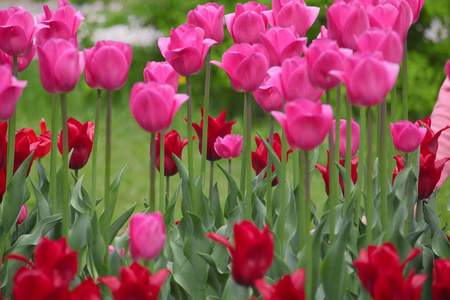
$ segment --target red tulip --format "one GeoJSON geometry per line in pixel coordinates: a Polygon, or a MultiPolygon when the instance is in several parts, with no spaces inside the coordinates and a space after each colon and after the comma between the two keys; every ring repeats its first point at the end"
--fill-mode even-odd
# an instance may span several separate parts
{"type": "Polygon", "coordinates": [[[34,153],[34,158],[42,158],[46,156],[50,152],[51,148],[51,131],[47,131],[46,126],[45,120],[43,118],[40,122],[41,135],[37,136],[34,130],[30,128],[24,128],[17,132],[16,135],[19,138],[26,136],[28,137],[30,144],[30,148],[34,153]]]}
{"type": "MultiPolygon", "coordinates": [[[[68,153],[72,152],[69,163],[69,168],[76,170],[83,168],[86,164],[92,151],[94,131],[94,124],[91,122],[86,122],[82,124],[73,118],[68,118],[68,153]]],[[[58,137],[58,150],[62,155],[62,132],[58,137]]]]}
{"type": "Polygon", "coordinates": [[[450,277],[447,275],[450,274],[450,260],[446,259],[436,259],[434,262],[433,275],[432,290],[433,300],[445,300],[449,299],[450,295],[450,277]]]}
{"type": "Polygon", "coordinates": [[[273,236],[269,231],[267,224],[262,232],[250,221],[245,220],[240,223],[235,223],[233,228],[234,236],[234,245],[233,247],[227,238],[216,233],[210,232],[205,235],[210,238],[222,244],[228,248],[232,259],[232,275],[234,279],[239,285],[250,286],[254,284],[255,280],[262,278],[270,267],[273,259],[274,251],[274,243],[273,236]]]}
{"type": "Polygon", "coordinates": [[[71,292],[71,296],[70,300],[101,300],[100,290],[98,285],[93,281],[93,279],[88,277],[88,278],[83,281],[71,292]]]}
{"type": "Polygon", "coordinates": [[[395,148],[400,152],[406,153],[410,153],[417,149],[420,145],[424,139],[427,132],[427,129],[419,126],[418,123],[413,124],[412,122],[405,120],[394,123],[391,123],[391,132],[395,148]]]}
{"type": "Polygon", "coordinates": [[[264,16],[263,12],[269,9],[264,5],[254,1],[250,1],[244,4],[238,3],[236,6],[235,12],[225,15],[226,26],[233,40],[237,44],[243,43],[250,44],[255,44],[260,42],[260,35],[266,31],[268,24],[266,16],[264,16]]]}
{"type": "Polygon", "coordinates": [[[305,292],[304,288],[305,280],[305,269],[299,269],[291,275],[285,275],[279,280],[277,284],[270,285],[262,279],[255,280],[255,285],[257,289],[262,296],[264,300],[305,300],[305,292]]]}
{"type": "Polygon", "coordinates": [[[360,250],[359,260],[352,261],[355,267],[362,284],[374,300],[391,299],[414,300],[419,300],[421,295],[421,290],[427,275],[414,275],[414,270],[411,271],[406,279],[403,278],[403,272],[406,264],[417,256],[422,251],[416,248],[412,250],[404,262],[401,264],[395,247],[390,243],[386,243],[378,247],[369,245],[367,250],[363,249],[360,250]]]}
{"type": "MultiPolygon", "coordinates": [[[[13,173],[15,173],[25,160],[31,155],[33,151],[35,151],[36,146],[30,138],[27,131],[33,129],[25,128],[19,131],[16,131],[15,138],[15,147],[14,162],[13,173]]],[[[32,164],[35,158],[34,154],[27,172],[27,176],[29,174],[32,164]]]]}
{"type": "Polygon", "coordinates": [[[119,271],[120,273],[120,278],[109,276],[99,278],[99,281],[107,286],[111,291],[115,300],[141,299],[144,300],[157,300],[160,289],[164,282],[170,271],[166,269],[162,269],[155,274],[154,275],[150,274],[148,270],[137,263],[133,262],[130,267],[121,267],[119,271]]]}
{"type": "Polygon", "coordinates": [[[6,164],[7,158],[6,160],[7,152],[7,134],[8,122],[6,121],[0,121],[0,169],[2,169],[6,164]]]}
{"type": "Polygon", "coordinates": [[[223,17],[224,15],[224,5],[219,6],[218,4],[214,3],[207,3],[203,5],[198,5],[195,9],[188,12],[187,17],[187,23],[194,25],[203,29],[205,33],[205,37],[216,41],[217,45],[222,43],[224,35],[223,17]]]}
{"type": "Polygon", "coordinates": [[[400,64],[403,56],[403,43],[399,35],[395,31],[391,30],[384,30],[377,28],[371,28],[360,35],[357,41],[357,47],[358,51],[363,52],[382,53],[383,59],[389,62],[400,64]]]}
{"type": "Polygon", "coordinates": [[[0,65],[0,120],[6,120],[10,118],[14,114],[16,107],[16,103],[21,95],[23,90],[27,86],[27,81],[19,81],[16,77],[12,76],[12,68],[8,65],[0,65]]]}
{"type": "Polygon", "coordinates": [[[153,82],[157,82],[169,84],[174,89],[175,93],[178,89],[179,80],[180,76],[173,68],[168,62],[157,62],[151,61],[153,62],[148,62],[144,71],[144,82],[146,83],[153,82]]]}
{"type": "MultiPolygon", "coordinates": [[[[215,119],[208,115],[208,121],[207,144],[207,150],[206,159],[210,161],[215,161],[221,158],[217,153],[214,148],[214,143],[218,137],[223,137],[231,133],[232,126],[237,122],[235,121],[225,122],[226,116],[226,110],[223,110],[216,119],[215,119]]],[[[196,132],[199,142],[199,150],[202,154],[203,132],[203,107],[201,111],[202,118],[200,124],[192,123],[192,125],[196,132]]]]}
{"type": "MultiPolygon", "coordinates": [[[[31,49],[27,54],[17,56],[18,60],[17,61],[18,72],[21,72],[25,70],[29,65],[34,58],[36,54],[37,50],[37,47],[33,44],[32,43],[31,49]]],[[[12,70],[13,66],[13,57],[7,54],[0,50],[0,65],[5,64],[9,64],[12,70]]]]}
{"type": "Polygon", "coordinates": [[[162,250],[166,239],[165,226],[161,212],[148,213],[150,214],[136,213],[131,218],[129,227],[130,243],[130,254],[134,261],[141,260],[149,261],[157,257],[162,250]]]}
{"type": "Polygon", "coordinates": [[[429,116],[424,119],[416,122],[421,128],[422,126],[426,129],[426,133],[425,137],[421,143],[420,152],[424,157],[430,154],[434,156],[436,156],[438,148],[438,142],[441,135],[445,130],[450,129],[450,126],[446,126],[435,133],[431,128],[431,119],[429,116]]]}
{"type": "Polygon", "coordinates": [[[221,158],[226,159],[236,158],[241,154],[242,150],[243,137],[239,135],[236,135],[228,134],[223,137],[218,137],[215,142],[214,144],[214,148],[216,152],[221,158]]]}
{"type": "MultiPolygon", "coordinates": [[[[177,167],[173,159],[172,154],[176,155],[181,160],[182,152],[183,148],[187,145],[188,139],[186,138],[181,141],[179,133],[175,130],[173,130],[164,135],[164,176],[172,176],[178,173],[177,167]]],[[[156,158],[155,165],[159,172],[160,168],[160,150],[161,134],[159,131],[155,139],[156,147],[156,158]]]]}
{"type": "Polygon", "coordinates": [[[0,203],[2,202],[4,193],[5,193],[6,189],[6,166],[0,168],[0,203]]]}

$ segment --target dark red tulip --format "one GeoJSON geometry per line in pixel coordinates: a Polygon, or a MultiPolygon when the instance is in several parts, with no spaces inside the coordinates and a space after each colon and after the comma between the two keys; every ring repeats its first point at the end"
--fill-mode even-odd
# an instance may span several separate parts
{"type": "Polygon", "coordinates": [[[264,300],[305,300],[305,292],[304,288],[305,280],[305,269],[299,269],[291,275],[285,275],[279,280],[277,284],[270,285],[265,281],[261,279],[256,280],[255,283],[257,289],[262,296],[264,300]]]}
{"type": "Polygon", "coordinates": [[[443,300],[450,299],[450,277],[448,276],[450,273],[450,259],[436,259],[434,262],[433,275],[432,290],[433,300],[443,300]]]}
{"type": "Polygon", "coordinates": [[[235,223],[233,228],[234,234],[234,245],[233,247],[227,238],[216,233],[211,232],[206,234],[206,237],[210,238],[222,244],[228,248],[233,262],[232,269],[232,275],[234,279],[239,285],[250,286],[254,284],[255,280],[260,279],[264,276],[270,267],[274,256],[274,242],[272,233],[269,230],[268,225],[261,231],[250,221],[245,220],[240,223],[235,223]]]}
{"type": "Polygon", "coordinates": [[[120,278],[109,276],[99,278],[99,281],[107,286],[111,291],[115,300],[137,299],[146,300],[157,300],[160,289],[170,271],[166,269],[162,269],[155,274],[154,275],[150,274],[148,270],[137,263],[133,262],[130,267],[120,267],[120,278]]]}
{"type": "Polygon", "coordinates": [[[0,122],[0,169],[4,167],[6,165],[7,145],[7,134],[8,122],[6,121],[2,121],[4,122],[0,122]]]}
{"type": "MultiPolygon", "coordinates": [[[[15,137],[15,146],[14,163],[13,172],[14,174],[22,164],[31,154],[35,149],[36,145],[34,145],[32,140],[29,135],[31,133],[27,132],[33,129],[25,128],[16,132],[15,137]]],[[[33,156],[32,160],[28,169],[27,174],[28,175],[30,171],[35,156],[33,156]]]]}
{"type": "Polygon", "coordinates": [[[2,167],[4,168],[0,168],[0,203],[2,202],[4,193],[5,193],[6,187],[6,166],[2,167]]]}
{"type": "Polygon", "coordinates": [[[100,291],[99,287],[91,278],[87,278],[87,279],[83,281],[72,291],[70,300],[101,300],[100,291]]]}
{"type": "Polygon", "coordinates": [[[42,158],[46,156],[50,152],[51,148],[51,131],[47,131],[46,126],[45,120],[43,118],[40,122],[41,135],[38,136],[33,129],[29,128],[24,128],[17,132],[16,135],[21,137],[26,136],[29,138],[30,143],[30,147],[34,153],[34,158],[42,158]]]}
{"type": "MultiPolygon", "coordinates": [[[[207,152],[206,159],[210,161],[216,161],[222,158],[217,154],[214,148],[214,144],[218,136],[219,137],[223,137],[226,135],[231,133],[232,125],[236,123],[236,121],[225,122],[226,116],[226,110],[223,110],[216,119],[215,119],[208,115],[208,122],[207,145],[207,152]]],[[[196,132],[199,140],[199,150],[201,154],[202,150],[203,122],[203,107],[201,111],[202,118],[200,124],[192,123],[192,125],[196,132]]]]}
{"type": "MultiPolygon", "coordinates": [[[[180,135],[175,129],[165,134],[164,143],[164,176],[171,176],[177,174],[178,170],[176,165],[171,155],[174,154],[181,159],[182,151],[188,142],[188,139],[186,138],[181,141],[180,135]]],[[[155,139],[156,147],[156,159],[155,164],[157,169],[160,170],[160,146],[161,134],[159,131],[155,139]]]]}

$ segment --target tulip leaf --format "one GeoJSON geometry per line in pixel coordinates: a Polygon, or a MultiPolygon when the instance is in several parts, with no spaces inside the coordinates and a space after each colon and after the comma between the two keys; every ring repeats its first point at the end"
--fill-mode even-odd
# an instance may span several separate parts
{"type": "Polygon", "coordinates": [[[432,240],[432,248],[433,252],[441,258],[450,259],[450,244],[446,236],[445,235],[441,230],[437,230],[434,235],[434,236],[432,240]]]}
{"type": "Polygon", "coordinates": [[[110,231],[110,244],[112,243],[119,230],[123,227],[126,222],[130,217],[133,213],[135,209],[136,205],[136,203],[113,222],[113,224],[111,224],[109,229],[110,231]]]}
{"type": "Polygon", "coordinates": [[[253,212],[253,220],[254,224],[260,228],[264,227],[266,218],[266,208],[265,206],[258,197],[255,193],[252,193],[252,197],[253,201],[252,200],[253,206],[252,210],[253,212]]]}
{"type": "Polygon", "coordinates": [[[186,168],[182,162],[176,155],[172,154],[172,157],[178,169],[178,173],[180,177],[181,181],[182,193],[182,212],[184,217],[186,217],[184,213],[184,212],[188,211],[192,211],[191,196],[189,181],[189,176],[187,168],[186,168]]]}
{"type": "Polygon", "coordinates": [[[49,189],[49,180],[48,182],[46,171],[44,167],[40,161],[38,160],[37,159],[36,163],[38,175],[39,183],[39,188],[45,199],[48,199],[49,189]]]}
{"type": "Polygon", "coordinates": [[[223,172],[227,179],[229,187],[230,187],[230,192],[225,202],[224,208],[224,212],[223,212],[225,217],[228,218],[229,213],[238,205],[237,200],[238,195],[241,199],[242,198],[241,194],[236,183],[231,175],[228,171],[223,168],[220,164],[216,164],[222,172],[223,172]]]}
{"type": "Polygon", "coordinates": [[[435,233],[438,229],[439,231],[440,222],[439,218],[435,213],[428,205],[424,204],[423,206],[423,210],[424,218],[425,222],[430,226],[432,236],[434,236],[435,233]]]}
{"type": "Polygon", "coordinates": [[[84,174],[83,176],[77,180],[77,181],[72,191],[70,202],[71,206],[80,214],[86,214],[87,212],[90,208],[89,204],[83,201],[82,197],[82,193],[81,191],[84,174]]]}
{"type": "Polygon", "coordinates": [[[216,228],[220,228],[223,224],[223,215],[221,205],[220,198],[218,190],[217,183],[216,183],[213,188],[211,195],[211,197],[209,200],[212,210],[215,220],[215,224],[214,224],[216,228]]]}
{"type": "Polygon", "coordinates": [[[217,267],[216,263],[213,258],[210,255],[202,253],[198,253],[208,264],[210,267],[208,273],[208,281],[207,281],[210,287],[214,290],[216,294],[220,297],[222,296],[224,287],[229,276],[222,273],[217,267]]]}
{"type": "Polygon", "coordinates": [[[203,192],[203,189],[202,184],[197,184],[196,188],[195,189],[195,195],[194,199],[195,199],[200,202],[200,205],[198,205],[198,210],[199,208],[198,215],[199,219],[203,222],[203,224],[207,229],[211,229],[215,222],[215,218],[213,213],[210,208],[211,204],[211,203],[206,197],[203,192]]]}
{"type": "Polygon", "coordinates": [[[166,225],[167,226],[174,223],[174,215],[175,207],[178,197],[179,192],[181,187],[181,185],[178,185],[168,205],[163,217],[166,225]]]}
{"type": "Polygon", "coordinates": [[[275,172],[278,175],[276,176],[280,176],[281,172],[281,164],[280,160],[278,156],[268,142],[264,139],[258,134],[265,146],[268,151],[269,156],[270,155],[273,166],[274,166],[275,172]]]}
{"type": "Polygon", "coordinates": [[[88,232],[88,242],[90,253],[92,257],[95,266],[100,276],[104,276],[108,275],[106,267],[104,263],[104,257],[106,253],[106,248],[103,237],[100,230],[100,225],[99,220],[95,211],[92,216],[88,232]]]}
{"type": "Polygon", "coordinates": [[[68,239],[68,243],[71,249],[76,250],[80,250],[84,248],[87,244],[87,233],[89,221],[89,215],[87,214],[81,214],[76,218],[69,231],[68,239]]]}
{"type": "Polygon", "coordinates": [[[391,238],[396,234],[400,232],[401,232],[404,227],[404,223],[408,216],[407,210],[405,205],[405,201],[402,201],[399,205],[395,211],[392,223],[391,224],[388,229],[390,233],[391,238]]]}
{"type": "Polygon", "coordinates": [[[38,187],[35,181],[31,178],[30,179],[33,189],[36,199],[36,203],[37,205],[39,218],[40,220],[45,218],[50,215],[50,210],[49,205],[47,201],[44,197],[41,191],[38,187]]]}
{"type": "Polygon", "coordinates": [[[225,286],[223,295],[222,296],[221,300],[230,300],[245,299],[249,299],[249,296],[248,292],[250,288],[248,287],[237,284],[232,277],[233,276],[230,276],[225,286]]]}

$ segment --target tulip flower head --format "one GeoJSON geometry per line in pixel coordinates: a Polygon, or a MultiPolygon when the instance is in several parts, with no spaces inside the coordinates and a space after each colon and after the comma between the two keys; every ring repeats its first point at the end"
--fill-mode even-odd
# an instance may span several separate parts
{"type": "MultiPolygon", "coordinates": [[[[173,159],[172,154],[176,155],[181,160],[182,152],[183,148],[187,145],[188,139],[186,138],[181,141],[180,136],[178,132],[173,130],[164,135],[164,176],[172,176],[178,173],[177,167],[173,159]]],[[[156,150],[156,158],[155,163],[156,167],[160,172],[160,152],[161,134],[159,131],[155,138],[156,150]]]]}
{"type": "Polygon", "coordinates": [[[223,137],[218,136],[214,144],[214,148],[216,152],[220,157],[224,159],[228,159],[237,158],[241,154],[242,150],[243,140],[243,136],[239,135],[228,134],[223,137]]]}
{"type": "Polygon", "coordinates": [[[413,19],[413,14],[410,6],[407,1],[403,0],[380,0],[377,5],[373,6],[369,6],[367,10],[369,17],[371,27],[375,27],[383,29],[391,29],[397,32],[403,42],[406,40],[408,31],[412,23],[413,19]]]}
{"type": "Polygon", "coordinates": [[[151,61],[153,62],[148,62],[144,71],[144,82],[146,83],[153,82],[157,82],[169,84],[174,89],[175,93],[178,89],[179,80],[180,76],[173,68],[168,62],[157,62],[151,61]]]}
{"type": "Polygon", "coordinates": [[[21,95],[23,90],[27,86],[27,81],[19,81],[16,77],[12,76],[12,68],[8,65],[0,65],[0,120],[6,120],[10,118],[14,114],[16,106],[17,101],[21,95]]]}
{"type": "Polygon", "coordinates": [[[28,209],[27,211],[27,206],[25,205],[23,205],[21,209],[21,211],[18,218],[16,222],[17,225],[19,225],[24,222],[27,217],[28,209]]]}
{"type": "Polygon", "coordinates": [[[274,110],[281,111],[283,106],[283,97],[281,93],[275,85],[275,84],[269,75],[264,80],[260,87],[253,93],[255,100],[258,104],[264,111],[269,113],[274,110]]]}
{"type": "Polygon", "coordinates": [[[445,71],[448,78],[450,78],[450,60],[447,60],[445,67],[445,71]]]}
{"type": "MultiPolygon", "coordinates": [[[[359,124],[355,122],[352,117],[351,122],[351,157],[354,158],[359,148],[360,138],[360,128],[359,124]]],[[[346,147],[347,141],[346,142],[347,125],[347,121],[340,118],[340,133],[339,131],[340,136],[339,155],[341,159],[346,159],[346,151],[347,151],[346,147]]],[[[336,133],[336,120],[333,120],[332,124],[333,134],[333,142],[335,143],[336,137],[335,139],[336,133]]]]}
{"type": "Polygon", "coordinates": [[[132,216],[129,224],[130,246],[130,254],[134,261],[141,260],[149,261],[157,257],[163,248],[166,239],[165,226],[161,212],[148,213],[150,214],[137,213],[132,216]]]}
{"type": "Polygon", "coordinates": [[[420,127],[416,122],[415,124],[407,120],[403,120],[395,123],[391,123],[390,127],[393,140],[395,148],[400,152],[406,153],[410,153],[417,149],[424,139],[427,132],[427,128],[420,127]]]}
{"type": "Polygon", "coordinates": [[[292,275],[290,274],[284,275],[276,284],[270,285],[262,279],[255,280],[255,285],[257,289],[262,296],[264,300],[276,300],[280,299],[305,300],[305,291],[304,287],[305,281],[305,269],[297,269],[292,275]]]}
{"type": "Polygon", "coordinates": [[[265,32],[268,26],[268,22],[266,17],[263,13],[269,9],[264,5],[254,1],[250,1],[244,4],[238,3],[236,6],[235,13],[225,15],[225,20],[227,28],[233,40],[237,44],[243,43],[252,44],[260,43],[260,35],[265,32]]]}
{"type": "MultiPolygon", "coordinates": [[[[33,44],[32,43],[31,50],[25,54],[17,56],[17,64],[18,72],[21,72],[25,70],[29,65],[34,58],[36,54],[37,50],[37,47],[33,44]]],[[[13,56],[11,56],[5,53],[1,50],[0,51],[0,65],[7,64],[11,65],[10,66],[12,70],[13,67],[13,56]]]]}
{"type": "Polygon", "coordinates": [[[433,274],[432,291],[433,299],[438,300],[444,300],[449,298],[450,292],[450,278],[448,275],[450,271],[450,259],[435,259],[434,262],[433,274]]]}
{"type": "Polygon", "coordinates": [[[412,23],[416,23],[418,20],[420,16],[420,12],[424,4],[425,0],[406,0],[410,6],[411,10],[412,10],[413,18],[412,23]]]}
{"type": "Polygon", "coordinates": [[[360,35],[357,41],[357,47],[358,51],[363,52],[381,53],[384,60],[388,61],[393,63],[400,64],[403,56],[403,43],[399,35],[395,31],[391,30],[384,30],[377,28],[371,28],[360,35]]]}
{"type": "Polygon", "coordinates": [[[187,17],[187,23],[194,25],[203,29],[205,33],[205,37],[216,41],[217,45],[221,44],[223,40],[224,34],[223,18],[224,16],[224,5],[219,6],[218,4],[214,3],[207,3],[203,5],[198,5],[195,9],[188,12],[187,17]]]}
{"type": "MultiPolygon", "coordinates": [[[[15,173],[26,159],[36,150],[36,143],[35,145],[26,130],[32,130],[28,128],[21,129],[23,130],[16,131],[15,136],[14,162],[13,173],[15,173]]],[[[33,162],[35,158],[34,154],[27,172],[27,177],[29,173],[33,162]]]]}

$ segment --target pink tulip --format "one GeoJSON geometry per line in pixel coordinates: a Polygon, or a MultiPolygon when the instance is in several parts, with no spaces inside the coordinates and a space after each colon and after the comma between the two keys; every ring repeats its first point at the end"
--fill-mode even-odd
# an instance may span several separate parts
{"type": "Polygon", "coordinates": [[[237,44],[241,43],[254,44],[260,42],[260,35],[265,32],[268,26],[267,18],[263,14],[263,12],[268,10],[267,6],[254,1],[250,1],[244,4],[238,3],[236,6],[235,13],[225,15],[226,26],[233,40],[237,44]]]}
{"type": "Polygon", "coordinates": [[[344,71],[332,71],[332,74],[339,77],[344,83],[346,85],[348,98],[351,103],[356,106],[373,106],[379,104],[385,99],[387,94],[396,82],[399,70],[399,65],[378,59],[376,56],[368,53],[357,53],[346,59],[344,66],[344,71]]]}
{"type": "MultiPolygon", "coordinates": [[[[360,138],[360,128],[359,124],[355,122],[352,117],[351,122],[351,158],[355,157],[357,152],[359,148],[360,138]]],[[[347,124],[346,120],[340,119],[340,132],[339,155],[341,159],[345,159],[347,150],[346,147],[346,136],[347,124]]],[[[333,120],[332,124],[333,136],[333,141],[335,144],[336,128],[336,120],[333,120]]]]}
{"type": "Polygon", "coordinates": [[[88,86],[94,89],[108,90],[108,91],[121,89],[126,81],[131,62],[132,54],[132,49],[130,45],[122,42],[106,41],[99,41],[93,48],[85,49],[84,51],[84,55],[86,62],[85,78],[88,86]]]}
{"type": "Polygon", "coordinates": [[[407,120],[403,120],[395,123],[391,123],[390,127],[393,140],[395,148],[400,152],[405,153],[410,153],[417,149],[420,145],[424,139],[427,132],[427,128],[421,128],[418,123],[413,123],[407,120]]]}
{"type": "Polygon", "coordinates": [[[382,0],[375,6],[369,6],[367,10],[369,14],[370,23],[371,27],[377,27],[383,29],[391,29],[397,32],[402,40],[402,42],[406,40],[408,31],[412,23],[413,17],[411,8],[408,3],[404,0],[382,0]]]}
{"type": "Polygon", "coordinates": [[[187,23],[194,25],[203,29],[205,33],[205,38],[207,38],[215,40],[217,44],[221,44],[223,40],[224,34],[223,18],[224,16],[224,5],[219,6],[218,4],[214,3],[207,3],[204,5],[198,5],[195,9],[188,12],[187,19],[187,23]]]}
{"type": "Polygon", "coordinates": [[[77,31],[79,26],[84,19],[84,17],[81,12],[75,12],[75,9],[71,6],[67,0],[58,0],[58,8],[54,13],[45,3],[43,6],[44,14],[37,17],[38,22],[47,25],[48,27],[43,29],[37,34],[36,39],[37,44],[39,45],[43,43],[47,40],[51,38],[60,38],[68,40],[77,37],[77,31]]]}
{"type": "MultiPolygon", "coordinates": [[[[35,45],[33,44],[32,43],[31,49],[27,54],[17,56],[18,60],[18,72],[21,72],[25,70],[29,65],[34,58],[36,54],[37,49],[35,45]]],[[[5,53],[1,50],[0,51],[0,65],[3,64],[9,64],[13,69],[13,57],[5,53]]]]}
{"type": "Polygon", "coordinates": [[[6,120],[10,118],[13,114],[16,107],[16,103],[18,99],[22,94],[22,90],[26,87],[28,81],[17,81],[16,77],[12,76],[12,68],[8,65],[0,65],[0,120],[6,120]]]}
{"type": "Polygon", "coordinates": [[[282,94],[285,101],[292,101],[298,99],[308,99],[312,101],[316,101],[321,97],[324,92],[323,90],[316,89],[312,84],[309,77],[306,58],[302,57],[295,57],[293,58],[284,60],[281,67],[273,67],[269,70],[269,74],[273,79],[274,84],[282,94]]]}
{"type": "Polygon", "coordinates": [[[266,49],[260,44],[251,45],[247,44],[235,44],[228,49],[222,56],[222,63],[217,61],[212,61],[210,62],[220,67],[226,71],[230,79],[231,85],[234,90],[238,92],[254,92],[261,84],[266,76],[267,71],[269,64],[269,60],[266,49]]]}
{"type": "Polygon", "coordinates": [[[447,60],[445,67],[445,71],[448,78],[450,78],[450,60],[447,60]]]}
{"type": "Polygon", "coordinates": [[[164,131],[170,127],[173,117],[183,103],[188,100],[188,96],[185,94],[175,94],[175,92],[171,86],[167,84],[152,82],[146,84],[142,82],[138,82],[132,87],[130,98],[130,110],[137,123],[145,130],[152,133],[155,133],[159,131],[164,131]]]}
{"type": "Polygon", "coordinates": [[[8,55],[15,56],[26,54],[31,50],[33,39],[38,31],[42,28],[47,26],[40,24],[35,25],[33,17],[31,13],[21,7],[11,7],[5,10],[0,10],[0,49],[8,55]]]}
{"type": "Polygon", "coordinates": [[[283,102],[283,97],[281,93],[275,85],[273,81],[269,75],[264,80],[260,87],[253,93],[255,100],[264,111],[269,112],[274,111],[272,110],[280,111],[282,110],[283,102]]]}
{"type": "MultiPolygon", "coordinates": [[[[115,252],[116,247],[111,245],[109,245],[108,250],[109,254],[111,254],[114,250],[115,252]]],[[[119,254],[122,259],[125,253],[125,249],[123,247],[122,249],[121,247],[120,252],[119,254]]]]}
{"type": "Polygon", "coordinates": [[[41,81],[44,88],[49,94],[57,94],[68,93],[74,89],[84,68],[85,62],[83,54],[77,50],[77,49],[72,42],[62,39],[50,39],[38,47],[38,52],[40,72],[41,81]]]}
{"type": "Polygon", "coordinates": [[[145,83],[154,82],[166,83],[173,87],[176,92],[178,89],[179,80],[180,76],[173,68],[168,62],[157,62],[151,61],[153,62],[148,62],[144,71],[144,79],[145,83]]]}
{"type": "Polygon", "coordinates": [[[331,70],[343,70],[344,62],[345,57],[351,55],[352,50],[343,48],[341,50],[335,41],[325,38],[321,38],[313,41],[308,48],[305,53],[308,65],[310,79],[312,84],[317,87],[327,90],[330,90],[336,87],[341,81],[330,73],[331,70]]]}
{"type": "Polygon", "coordinates": [[[277,26],[282,27],[287,27],[294,26],[299,36],[305,36],[308,30],[315,21],[319,13],[320,9],[319,7],[314,7],[306,5],[303,0],[272,0],[272,10],[264,13],[268,20],[270,25],[273,27],[277,26]]]}
{"type": "Polygon", "coordinates": [[[239,135],[228,134],[222,138],[220,137],[217,138],[214,144],[214,148],[217,153],[221,158],[226,159],[236,158],[240,155],[242,151],[243,137],[239,135]]]}
{"type": "Polygon", "coordinates": [[[406,0],[410,6],[411,10],[412,10],[413,18],[412,23],[416,23],[418,20],[420,16],[420,12],[424,4],[425,0],[406,0]]]}
{"type": "Polygon", "coordinates": [[[130,246],[130,252],[131,256],[134,261],[141,259],[147,261],[151,260],[157,257],[163,248],[166,239],[165,226],[161,212],[148,213],[150,214],[137,213],[132,216],[129,224],[130,246]]]}
{"type": "Polygon", "coordinates": [[[328,37],[337,42],[339,46],[356,50],[356,39],[366,30],[370,27],[369,17],[365,8],[361,5],[355,2],[345,3],[339,2],[330,6],[327,10],[327,21],[328,37]]]}
{"type": "Polygon", "coordinates": [[[363,33],[358,39],[357,43],[357,47],[358,51],[363,52],[370,52],[374,53],[378,52],[382,53],[384,60],[398,64],[401,62],[403,55],[403,43],[399,35],[395,31],[389,30],[384,30],[377,28],[371,28],[363,33]]]}
{"type": "Polygon", "coordinates": [[[25,205],[23,205],[21,209],[21,211],[18,218],[16,222],[17,225],[19,225],[24,222],[27,217],[27,206],[25,205]]]}
{"type": "Polygon", "coordinates": [[[200,28],[190,24],[184,24],[175,29],[172,28],[170,34],[170,38],[163,37],[158,40],[158,46],[163,56],[180,75],[187,76],[198,73],[202,70],[204,63],[204,59],[209,50],[212,45],[216,44],[216,41],[204,37],[204,31],[200,28]]]}
{"type": "Polygon", "coordinates": [[[269,29],[261,35],[261,42],[265,47],[268,53],[270,61],[270,66],[281,66],[283,60],[297,56],[302,55],[306,47],[307,39],[305,38],[299,38],[299,37],[293,26],[286,28],[278,27],[274,27],[269,29]]]}
{"type": "Polygon", "coordinates": [[[317,39],[329,38],[328,34],[328,30],[327,29],[323,24],[320,28],[320,32],[317,37],[317,39]]]}
{"type": "Polygon", "coordinates": [[[333,118],[333,111],[331,105],[323,105],[320,101],[314,102],[305,99],[288,102],[285,107],[285,114],[280,112],[275,111],[271,112],[272,116],[279,122],[285,133],[288,142],[291,147],[307,151],[313,150],[313,149],[321,144],[329,131],[333,118]]]}

